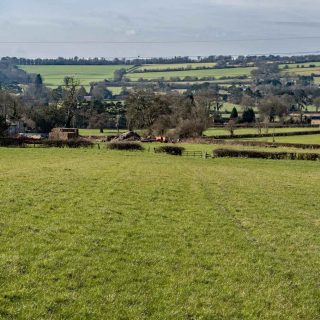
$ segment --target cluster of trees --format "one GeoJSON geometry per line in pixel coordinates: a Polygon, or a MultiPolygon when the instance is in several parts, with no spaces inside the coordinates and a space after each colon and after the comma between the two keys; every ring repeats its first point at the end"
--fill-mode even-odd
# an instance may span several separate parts
{"type": "Polygon", "coordinates": [[[16,66],[11,64],[11,63],[3,61],[0,61],[0,88],[7,89],[13,92],[17,93],[21,92],[21,88],[20,85],[23,84],[29,84],[33,82],[34,80],[34,75],[28,74],[24,71],[20,69],[16,66]]]}
{"type": "Polygon", "coordinates": [[[37,132],[41,132],[45,133],[50,132],[53,127],[65,127],[102,128],[126,128],[125,109],[122,103],[107,102],[108,97],[112,95],[103,82],[91,87],[89,100],[85,99],[88,94],[84,87],[80,86],[77,80],[71,77],[66,77],[64,81],[64,85],[52,90],[46,88],[43,84],[41,76],[37,75],[32,83],[26,87],[25,91],[19,95],[15,95],[4,89],[0,89],[0,135],[7,129],[7,123],[19,120],[23,120],[28,128],[37,132]]]}
{"type": "Polygon", "coordinates": [[[126,116],[129,129],[146,129],[151,134],[165,135],[177,138],[184,138],[188,137],[201,136],[206,129],[213,124],[214,115],[222,106],[219,95],[210,91],[199,91],[192,93],[179,94],[177,92],[158,95],[152,90],[148,89],[138,89],[131,92],[125,102],[127,109],[126,116]]]}

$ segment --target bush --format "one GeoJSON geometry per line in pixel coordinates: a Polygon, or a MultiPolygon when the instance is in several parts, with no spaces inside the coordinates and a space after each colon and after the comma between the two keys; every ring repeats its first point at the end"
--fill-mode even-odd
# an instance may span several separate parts
{"type": "Polygon", "coordinates": [[[63,147],[71,148],[91,148],[95,145],[92,142],[83,140],[66,140],[68,141],[60,140],[49,140],[45,141],[42,141],[41,144],[45,147],[46,147],[65,148],[63,147]]]}
{"type": "Polygon", "coordinates": [[[162,146],[154,149],[155,153],[166,153],[172,155],[177,155],[181,156],[185,149],[185,148],[177,146],[162,146]]]}
{"type": "Polygon", "coordinates": [[[108,144],[107,143],[107,148],[113,150],[125,150],[138,151],[142,151],[144,150],[143,146],[139,143],[135,142],[112,142],[108,144]]]}

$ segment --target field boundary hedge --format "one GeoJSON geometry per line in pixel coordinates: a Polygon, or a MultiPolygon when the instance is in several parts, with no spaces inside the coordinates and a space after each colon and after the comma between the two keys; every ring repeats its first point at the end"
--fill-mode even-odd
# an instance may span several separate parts
{"type": "Polygon", "coordinates": [[[320,154],[314,153],[305,153],[283,152],[269,152],[250,150],[244,150],[224,149],[217,149],[213,151],[213,157],[222,157],[245,158],[259,158],[263,159],[286,160],[299,160],[320,161],[320,154]]]}
{"type": "Polygon", "coordinates": [[[281,143],[273,142],[253,141],[240,141],[236,140],[232,141],[228,140],[221,140],[217,139],[217,140],[212,141],[212,144],[223,145],[235,145],[244,146],[271,147],[286,147],[304,149],[320,149],[320,144],[309,144],[289,143],[281,143]]]}
{"type": "Polygon", "coordinates": [[[25,147],[28,145],[32,145],[42,147],[46,147],[51,148],[49,147],[62,148],[66,147],[71,148],[93,148],[94,144],[94,143],[91,142],[86,140],[66,140],[68,141],[60,140],[38,140],[26,139],[6,138],[0,138],[0,147],[25,147]]]}
{"type": "Polygon", "coordinates": [[[302,131],[282,132],[275,133],[261,134],[250,134],[232,135],[234,136],[228,135],[217,135],[208,137],[206,136],[201,137],[198,139],[202,139],[204,141],[213,141],[218,139],[222,140],[239,139],[253,138],[274,137],[294,136],[305,135],[311,135],[320,134],[320,130],[315,130],[313,131],[302,131]]]}

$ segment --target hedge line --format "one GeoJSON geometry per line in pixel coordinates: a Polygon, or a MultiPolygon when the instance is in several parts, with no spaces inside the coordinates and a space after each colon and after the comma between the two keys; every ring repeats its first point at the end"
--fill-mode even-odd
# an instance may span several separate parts
{"type": "Polygon", "coordinates": [[[72,148],[93,148],[94,144],[92,142],[84,140],[69,140],[65,141],[59,140],[43,140],[45,141],[41,141],[40,145],[46,147],[65,148],[63,147],[72,148]]]}
{"type": "Polygon", "coordinates": [[[275,143],[271,142],[255,141],[237,141],[239,140],[232,141],[220,140],[219,139],[212,141],[213,144],[217,144],[222,145],[226,144],[227,145],[235,145],[248,146],[269,147],[288,147],[304,149],[320,149],[320,144],[308,144],[288,143],[279,143],[275,142],[275,143]]]}
{"type": "Polygon", "coordinates": [[[87,148],[91,147],[91,149],[94,145],[92,142],[84,140],[70,140],[66,141],[58,140],[34,140],[26,139],[4,138],[0,138],[0,147],[25,147],[28,145],[38,145],[42,147],[48,147],[65,148],[63,147],[72,148],[87,148]]]}
{"type": "Polygon", "coordinates": [[[118,142],[112,142],[108,144],[107,143],[107,148],[113,150],[121,150],[142,151],[144,150],[143,146],[139,143],[135,142],[120,142],[116,141],[118,142]]]}
{"type": "Polygon", "coordinates": [[[245,134],[230,136],[232,135],[217,135],[210,137],[204,137],[206,136],[199,138],[205,141],[213,141],[219,139],[237,139],[254,138],[271,137],[276,136],[274,137],[287,136],[308,135],[320,134],[320,130],[315,130],[311,131],[307,131],[287,132],[283,132],[263,134],[245,134]]]}
{"type": "Polygon", "coordinates": [[[288,160],[309,160],[313,161],[320,160],[320,154],[314,153],[301,153],[279,152],[268,152],[249,150],[244,150],[224,149],[217,149],[213,151],[213,157],[225,157],[248,158],[258,158],[265,159],[288,160]]]}
{"type": "Polygon", "coordinates": [[[181,156],[183,153],[185,149],[186,148],[175,146],[159,146],[161,147],[154,148],[155,153],[165,153],[167,154],[181,156]]]}

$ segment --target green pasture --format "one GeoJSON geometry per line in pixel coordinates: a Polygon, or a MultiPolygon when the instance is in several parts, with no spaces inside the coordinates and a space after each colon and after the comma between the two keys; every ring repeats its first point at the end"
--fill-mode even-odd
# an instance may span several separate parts
{"type": "MultiPolygon", "coordinates": [[[[320,135],[314,134],[316,135],[299,135],[295,136],[279,137],[275,137],[275,142],[291,143],[308,144],[320,144],[320,135]]],[[[243,139],[245,140],[260,141],[273,142],[273,138],[272,137],[270,138],[261,138],[247,139],[243,139]]]]}
{"type": "Polygon", "coordinates": [[[24,149],[0,149],[0,257],[0,319],[257,319],[319,319],[320,219],[318,200],[320,180],[319,164],[315,162],[236,159],[198,159],[160,155],[149,152],[122,152],[93,149],[85,150],[28,148],[24,149]],[[304,192],[301,186],[308,186],[304,192]]]}
{"type": "Polygon", "coordinates": [[[250,76],[251,71],[255,68],[249,67],[245,67],[241,68],[233,68],[219,69],[197,70],[178,71],[158,72],[134,73],[127,74],[127,77],[133,81],[137,81],[141,78],[149,80],[164,78],[164,79],[168,80],[172,77],[178,77],[183,78],[187,76],[196,77],[214,77],[218,78],[225,77],[232,77],[245,75],[250,76]]]}
{"type": "MultiPolygon", "coordinates": [[[[304,68],[311,68],[308,66],[313,65],[317,66],[315,67],[320,67],[320,62],[309,62],[305,63],[300,63],[288,64],[287,63],[289,69],[297,69],[297,67],[301,68],[302,66],[302,70],[304,68]]],[[[280,65],[279,66],[280,69],[284,69],[286,65],[287,64],[282,64],[280,65]]]]}
{"type": "Polygon", "coordinates": [[[29,73],[40,74],[42,75],[45,85],[53,88],[63,84],[63,81],[66,76],[73,76],[80,80],[80,84],[88,88],[91,82],[96,82],[101,81],[105,79],[112,80],[114,75],[114,71],[124,68],[128,69],[131,66],[123,65],[92,66],[88,65],[80,66],[76,65],[76,66],[69,65],[63,66],[56,65],[52,66],[46,65],[37,65],[31,66],[27,66],[18,66],[22,69],[29,73]]]}
{"type": "MultiPolygon", "coordinates": [[[[79,134],[83,136],[104,136],[113,135],[117,135],[118,131],[115,129],[104,129],[104,131],[102,134],[99,129],[79,129],[79,134]]],[[[120,133],[126,132],[129,130],[119,130],[120,133]]]]}

